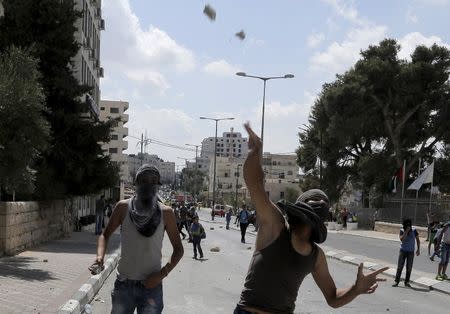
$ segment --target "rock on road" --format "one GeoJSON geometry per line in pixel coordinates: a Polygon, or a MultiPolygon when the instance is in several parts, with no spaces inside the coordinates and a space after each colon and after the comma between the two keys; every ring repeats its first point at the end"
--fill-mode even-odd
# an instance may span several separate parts
{"type": "MultiPolygon", "coordinates": [[[[164,313],[232,313],[239,297],[252,253],[255,237],[247,234],[247,244],[241,244],[239,231],[233,230],[226,230],[220,222],[224,220],[216,218],[216,223],[201,222],[204,226],[208,236],[202,243],[205,255],[205,261],[197,261],[192,259],[193,253],[192,246],[184,240],[185,255],[178,265],[164,282],[164,313]],[[222,249],[217,253],[210,252],[210,247],[218,246],[222,249]],[[215,230],[209,230],[212,225],[215,230]]],[[[388,278],[387,283],[381,283],[375,294],[359,296],[356,300],[344,307],[338,309],[334,309],[328,306],[323,296],[310,275],[305,278],[300,290],[296,305],[296,313],[442,313],[446,312],[450,306],[450,298],[446,295],[418,288],[410,289],[402,287],[395,288],[391,287],[392,279],[388,278]]],[[[332,260],[328,260],[331,273],[335,280],[338,287],[346,287],[354,282],[357,270],[355,266],[332,260]]],[[[114,271],[91,303],[93,313],[111,313],[111,292],[115,278],[114,271]]],[[[166,235],[164,240],[163,263],[167,260],[171,251],[170,243],[166,235]]],[[[205,220],[209,216],[204,215],[205,220]]]]}

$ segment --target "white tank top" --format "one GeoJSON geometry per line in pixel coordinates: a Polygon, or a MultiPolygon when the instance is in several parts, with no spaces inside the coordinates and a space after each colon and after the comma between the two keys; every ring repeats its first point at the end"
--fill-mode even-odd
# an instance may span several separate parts
{"type": "Polygon", "coordinates": [[[161,270],[162,250],[162,246],[164,234],[164,224],[163,213],[161,213],[161,221],[153,235],[149,237],[145,237],[138,232],[129,215],[131,208],[132,197],[128,202],[128,210],[121,227],[121,256],[118,264],[117,273],[119,280],[127,279],[134,280],[144,280],[151,274],[161,270]]]}

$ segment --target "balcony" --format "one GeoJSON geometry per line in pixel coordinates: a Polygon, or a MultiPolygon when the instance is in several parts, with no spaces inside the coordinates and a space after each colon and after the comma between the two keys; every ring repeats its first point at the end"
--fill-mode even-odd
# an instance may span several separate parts
{"type": "Polygon", "coordinates": [[[103,19],[101,19],[99,25],[100,30],[105,30],[105,20],[103,19]]]}
{"type": "Polygon", "coordinates": [[[98,106],[93,98],[90,94],[86,94],[85,96],[85,100],[86,102],[89,106],[90,111],[94,114],[95,118],[98,119],[100,115],[100,111],[98,106]]]}
{"type": "Polygon", "coordinates": [[[124,113],[123,112],[120,116],[121,120],[124,124],[128,122],[129,120],[129,115],[124,113]]]}
{"type": "Polygon", "coordinates": [[[98,76],[102,78],[104,77],[104,68],[102,67],[101,66],[98,70],[98,76]]]}

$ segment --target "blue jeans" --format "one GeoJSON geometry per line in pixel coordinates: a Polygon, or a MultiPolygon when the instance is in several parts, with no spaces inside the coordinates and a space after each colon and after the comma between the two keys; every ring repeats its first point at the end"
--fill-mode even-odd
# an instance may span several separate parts
{"type": "Polygon", "coordinates": [[[441,261],[440,260],[440,265],[444,265],[448,264],[450,256],[450,244],[441,243],[440,253],[441,261]]]}
{"type": "Polygon", "coordinates": [[[137,314],[158,314],[162,313],[163,307],[163,289],[161,284],[154,288],[147,290],[141,281],[130,280],[126,279],[122,281],[116,279],[113,290],[111,294],[112,298],[112,314],[132,314],[136,308],[137,310],[137,314]]]}
{"type": "Polygon", "coordinates": [[[96,220],[95,233],[96,235],[100,235],[102,232],[103,216],[104,215],[96,215],[96,220]]]}

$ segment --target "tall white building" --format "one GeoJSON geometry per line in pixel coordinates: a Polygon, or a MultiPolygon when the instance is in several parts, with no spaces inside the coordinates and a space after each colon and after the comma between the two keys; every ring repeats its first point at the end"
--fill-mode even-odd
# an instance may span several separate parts
{"type": "Polygon", "coordinates": [[[99,104],[100,102],[100,80],[104,75],[104,71],[100,63],[100,47],[101,31],[105,29],[105,22],[102,18],[101,5],[101,0],[75,0],[75,8],[82,12],[82,17],[76,22],[77,31],[75,35],[76,41],[80,44],[80,48],[77,54],[73,60],[74,66],[74,74],[78,81],[83,85],[87,85],[91,87],[91,91],[85,94],[83,100],[89,104],[90,108],[90,116],[96,119],[100,116],[99,104]]]}
{"type": "Polygon", "coordinates": [[[101,100],[100,103],[100,115],[99,117],[101,121],[106,121],[109,119],[118,119],[111,134],[111,140],[107,143],[103,143],[102,147],[106,154],[111,155],[111,160],[118,163],[120,167],[120,199],[124,199],[124,187],[130,182],[127,158],[127,155],[122,152],[128,148],[128,143],[126,139],[128,135],[128,129],[125,125],[128,121],[129,117],[127,113],[125,113],[129,107],[129,103],[123,101],[101,100]]]}
{"type": "MultiPolygon", "coordinates": [[[[222,137],[217,137],[217,157],[225,157],[246,158],[248,151],[248,139],[243,137],[240,132],[234,132],[234,128],[230,128],[230,132],[224,132],[222,137]]],[[[209,157],[211,160],[214,156],[214,137],[208,137],[203,140],[202,143],[201,157],[209,157]]]]}
{"type": "Polygon", "coordinates": [[[133,154],[128,155],[127,159],[128,163],[129,175],[132,180],[134,179],[137,169],[143,164],[149,164],[155,166],[159,170],[161,178],[161,182],[164,184],[173,184],[175,181],[175,163],[171,162],[165,161],[157,156],[158,155],[153,155],[145,153],[144,154],[138,153],[137,155],[133,154]]]}

